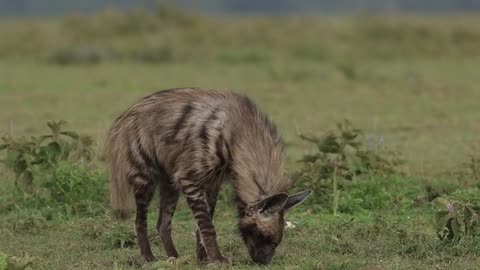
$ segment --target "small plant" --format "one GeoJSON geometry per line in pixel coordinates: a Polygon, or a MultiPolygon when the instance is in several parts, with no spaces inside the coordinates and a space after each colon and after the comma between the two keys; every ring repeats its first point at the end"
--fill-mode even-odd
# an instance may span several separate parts
{"type": "Polygon", "coordinates": [[[360,129],[354,128],[347,119],[342,122],[337,124],[337,129],[329,132],[324,136],[320,138],[311,136],[299,135],[304,140],[313,143],[316,147],[316,153],[306,155],[299,161],[303,164],[303,168],[293,177],[301,178],[302,184],[311,188],[317,193],[316,200],[320,205],[325,205],[328,203],[326,199],[330,193],[333,200],[331,205],[334,213],[336,213],[341,201],[340,196],[347,183],[344,180],[352,180],[358,176],[369,176],[373,175],[382,177],[398,173],[398,167],[402,162],[397,153],[386,149],[383,145],[383,140],[373,141],[365,137],[360,129]]]}
{"type": "Polygon", "coordinates": [[[315,176],[321,179],[326,179],[330,177],[334,169],[337,170],[337,174],[343,178],[350,179],[357,175],[372,173],[383,175],[388,175],[397,172],[397,168],[402,162],[397,153],[383,148],[383,139],[374,142],[367,140],[360,129],[354,128],[349,120],[345,120],[341,123],[337,123],[337,130],[331,131],[321,138],[310,136],[300,135],[301,139],[315,144],[317,148],[317,153],[306,155],[299,161],[307,165],[306,172],[313,172],[315,176]]]}
{"type": "Polygon", "coordinates": [[[63,218],[68,219],[74,216],[95,216],[104,213],[104,207],[106,203],[106,194],[107,186],[103,172],[98,170],[93,170],[85,166],[76,165],[62,160],[56,167],[47,173],[39,174],[42,179],[37,186],[34,193],[28,193],[18,189],[8,195],[0,209],[3,212],[17,211],[20,216],[10,223],[13,229],[18,230],[30,229],[38,227],[43,220],[48,220],[58,218],[63,218]]]}
{"type": "Polygon", "coordinates": [[[444,241],[448,241],[452,243],[458,243],[462,237],[469,236],[478,236],[480,229],[480,204],[476,203],[464,202],[438,197],[433,201],[442,208],[435,213],[434,221],[439,239],[444,241]]]}
{"type": "Polygon", "coordinates": [[[25,218],[13,223],[18,230],[40,221],[57,217],[70,217],[74,215],[96,215],[102,212],[106,197],[106,182],[102,172],[88,168],[82,161],[91,161],[93,140],[87,136],[80,136],[75,132],[63,129],[64,121],[49,121],[47,125],[51,133],[28,139],[23,137],[17,139],[10,136],[3,136],[4,145],[0,145],[0,150],[7,152],[3,164],[15,174],[15,190],[0,201],[0,211],[11,211],[21,209],[23,212],[27,209],[38,210],[38,218],[25,218]]]}
{"type": "Polygon", "coordinates": [[[0,150],[6,151],[6,158],[2,162],[5,166],[15,173],[15,185],[21,182],[23,185],[22,189],[29,193],[34,193],[34,175],[49,171],[57,165],[59,161],[75,158],[77,160],[90,160],[92,156],[92,151],[91,147],[93,143],[90,137],[83,136],[79,136],[76,132],[63,130],[63,125],[67,122],[63,121],[49,121],[47,125],[52,133],[28,139],[24,137],[16,138],[7,135],[2,138],[4,144],[0,145],[0,150]]]}
{"type": "Polygon", "coordinates": [[[103,173],[96,170],[91,170],[85,167],[72,164],[65,162],[61,162],[55,169],[52,175],[46,178],[42,185],[44,192],[43,194],[38,194],[38,197],[42,197],[47,204],[55,205],[64,209],[62,212],[68,215],[97,215],[103,212],[103,207],[106,201],[107,185],[103,173]]]}
{"type": "Polygon", "coordinates": [[[24,183],[27,191],[31,193],[33,192],[33,173],[32,168],[34,159],[33,157],[36,147],[35,143],[24,138],[22,138],[15,140],[9,136],[5,136],[1,139],[6,143],[0,146],[0,150],[6,150],[7,154],[6,159],[2,161],[4,165],[15,173],[15,186],[17,186],[20,181],[24,183]]]}

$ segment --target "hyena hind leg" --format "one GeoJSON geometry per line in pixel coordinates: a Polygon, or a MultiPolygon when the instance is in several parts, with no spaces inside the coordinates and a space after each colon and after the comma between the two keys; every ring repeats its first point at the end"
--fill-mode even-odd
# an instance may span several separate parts
{"type": "Polygon", "coordinates": [[[146,260],[150,262],[156,260],[152,253],[148,237],[147,219],[148,207],[151,201],[155,188],[155,184],[144,179],[138,179],[139,177],[138,175],[136,181],[145,183],[136,187],[135,188],[136,214],[135,226],[138,244],[140,248],[141,253],[146,260]]]}
{"type": "MultiPolygon", "coordinates": [[[[208,189],[206,193],[207,199],[208,209],[208,213],[212,221],[213,221],[214,214],[218,195],[221,187],[221,184],[214,184],[208,189]]],[[[205,262],[209,259],[207,255],[206,250],[201,241],[200,234],[199,230],[197,229],[196,233],[197,249],[197,260],[200,262],[205,262]]]]}
{"type": "Polygon", "coordinates": [[[166,182],[161,183],[160,192],[160,202],[159,215],[157,223],[156,228],[159,234],[164,247],[166,253],[168,257],[173,257],[178,258],[178,253],[173,242],[171,235],[171,223],[176,207],[179,198],[180,192],[173,187],[169,182],[165,181],[166,182]]]}

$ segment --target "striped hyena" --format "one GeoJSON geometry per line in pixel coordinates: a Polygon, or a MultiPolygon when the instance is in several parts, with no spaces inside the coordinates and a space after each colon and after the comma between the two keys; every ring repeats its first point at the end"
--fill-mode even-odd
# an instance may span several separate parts
{"type": "Polygon", "coordinates": [[[267,265],[271,260],[277,245],[282,241],[285,211],[301,202],[311,193],[307,190],[291,196],[286,194],[292,184],[292,180],[284,175],[284,146],[274,124],[256,106],[249,97],[231,92],[212,91],[195,88],[160,91],[144,98],[132,106],[115,121],[108,135],[106,149],[110,182],[110,204],[116,215],[124,218],[136,208],[135,228],[141,253],[148,262],[154,260],[147,235],[147,208],[158,185],[160,190],[160,206],[158,222],[156,226],[168,257],[179,257],[171,237],[171,222],[180,193],[184,194],[196,221],[197,255],[199,261],[214,262],[230,261],[222,256],[217,243],[215,230],[212,222],[217,196],[223,181],[228,178],[233,185],[238,206],[239,230],[253,261],[267,265]]]}

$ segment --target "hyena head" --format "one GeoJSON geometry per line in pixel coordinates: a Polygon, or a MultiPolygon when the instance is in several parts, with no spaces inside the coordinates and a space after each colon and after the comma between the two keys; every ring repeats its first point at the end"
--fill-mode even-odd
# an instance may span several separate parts
{"type": "Polygon", "coordinates": [[[306,190],[291,196],[285,193],[279,193],[268,197],[253,205],[245,207],[241,214],[239,222],[239,230],[249,252],[250,256],[254,262],[261,264],[269,264],[273,257],[276,247],[282,242],[284,227],[284,213],[290,208],[302,202],[311,192],[311,190],[306,190]]]}

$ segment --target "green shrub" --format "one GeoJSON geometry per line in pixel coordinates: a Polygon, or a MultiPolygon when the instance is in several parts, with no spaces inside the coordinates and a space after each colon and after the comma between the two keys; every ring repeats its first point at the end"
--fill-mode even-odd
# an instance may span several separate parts
{"type": "Polygon", "coordinates": [[[347,119],[342,122],[337,124],[337,129],[329,132],[321,138],[303,135],[300,135],[301,139],[314,144],[318,150],[315,153],[306,155],[299,161],[304,164],[302,175],[311,180],[313,185],[318,180],[323,180],[331,178],[332,173],[336,170],[336,174],[345,179],[351,179],[359,175],[375,174],[382,175],[390,175],[398,172],[398,168],[403,162],[400,158],[398,153],[387,149],[383,144],[383,139],[375,140],[367,139],[361,130],[353,127],[347,119]]]}
{"type": "Polygon", "coordinates": [[[392,204],[391,196],[393,195],[386,191],[382,181],[379,181],[375,178],[366,179],[364,180],[354,181],[345,184],[344,189],[340,197],[339,208],[339,212],[350,213],[354,213],[359,211],[385,209],[392,204]]]}
{"type": "Polygon", "coordinates": [[[17,139],[7,136],[3,138],[5,143],[0,148],[6,151],[6,159],[2,162],[15,173],[15,189],[9,195],[2,198],[0,210],[5,212],[17,210],[25,211],[25,209],[38,209],[43,218],[50,219],[61,216],[69,218],[74,215],[97,215],[102,213],[106,200],[106,191],[107,187],[105,177],[102,172],[89,168],[85,161],[90,161],[92,157],[92,148],[93,142],[90,137],[78,135],[76,132],[63,130],[64,121],[56,122],[52,121],[47,123],[52,133],[28,139],[24,137],[17,139]]]}
{"type": "Polygon", "coordinates": [[[46,192],[46,199],[51,203],[65,209],[65,213],[70,213],[70,211],[77,215],[97,215],[103,212],[103,207],[106,203],[107,184],[106,177],[103,173],[97,170],[93,171],[86,167],[67,163],[60,163],[55,170],[52,176],[44,182],[43,187],[46,192]]]}
{"type": "MultiPolygon", "coordinates": [[[[93,170],[84,165],[78,165],[66,162],[60,162],[52,171],[41,175],[42,179],[34,193],[29,193],[19,189],[6,196],[1,209],[4,212],[19,211],[19,216],[27,213],[30,217],[41,216],[41,219],[70,218],[74,216],[95,216],[104,213],[107,196],[107,183],[105,174],[98,170],[93,170]],[[28,212],[30,208],[34,212],[28,212]]],[[[18,226],[25,227],[19,223],[18,226]]],[[[25,220],[27,223],[31,221],[25,220]]]]}
{"type": "MultiPolygon", "coordinates": [[[[318,190],[309,206],[315,210],[322,211],[328,211],[331,209],[334,214],[338,213],[353,214],[363,212],[383,210],[390,210],[400,214],[407,212],[415,207],[426,205],[428,202],[422,188],[417,179],[394,175],[383,177],[373,175],[368,177],[360,178],[349,181],[338,179],[339,183],[337,187],[336,195],[333,189],[326,188],[319,194],[318,190]],[[337,198],[332,197],[337,196],[337,198]]],[[[332,184],[333,180],[328,182],[332,184]]]]}
{"type": "Polygon", "coordinates": [[[19,181],[23,184],[21,188],[29,193],[33,193],[35,188],[34,182],[35,178],[43,177],[52,171],[60,161],[67,160],[74,158],[77,161],[87,161],[91,159],[93,141],[88,137],[79,135],[75,132],[67,130],[63,130],[63,125],[67,122],[63,121],[49,121],[47,124],[51,133],[28,139],[24,137],[18,138],[13,138],[7,135],[2,138],[4,144],[0,145],[0,151],[6,151],[6,158],[2,162],[6,167],[15,173],[15,185],[18,186],[19,181]]]}
{"type": "Polygon", "coordinates": [[[388,209],[397,213],[404,213],[416,206],[426,205],[428,201],[426,199],[421,186],[418,183],[418,179],[402,176],[393,175],[388,177],[372,176],[365,179],[361,179],[345,182],[340,204],[341,212],[350,213],[354,213],[358,211],[384,210],[388,209]]]}
{"type": "Polygon", "coordinates": [[[293,175],[300,180],[301,185],[313,189],[315,193],[314,201],[321,207],[325,207],[331,200],[334,214],[337,210],[346,211],[352,211],[359,208],[366,209],[383,208],[383,189],[381,185],[373,180],[399,173],[398,167],[402,162],[397,153],[385,148],[382,141],[373,142],[365,138],[361,130],[353,127],[349,121],[345,121],[337,124],[337,129],[329,132],[321,138],[300,135],[302,139],[315,144],[316,148],[316,153],[305,155],[300,161],[303,167],[293,175]],[[375,194],[379,196],[373,201],[367,201],[368,197],[375,198],[375,194]],[[351,193],[350,187],[358,193],[351,193]],[[352,182],[353,178],[359,180],[352,182]],[[346,200],[350,203],[345,204],[346,200]]]}
{"type": "Polygon", "coordinates": [[[438,197],[433,201],[439,206],[439,210],[435,214],[434,221],[437,231],[437,236],[442,240],[457,244],[462,238],[480,236],[480,200],[478,195],[480,190],[476,189],[466,191],[461,191],[457,192],[448,198],[442,197],[438,197]]]}

